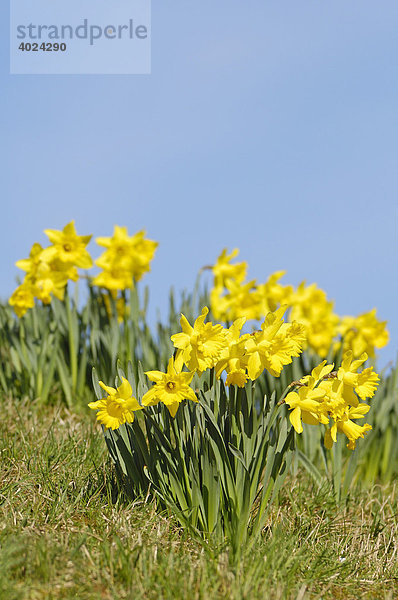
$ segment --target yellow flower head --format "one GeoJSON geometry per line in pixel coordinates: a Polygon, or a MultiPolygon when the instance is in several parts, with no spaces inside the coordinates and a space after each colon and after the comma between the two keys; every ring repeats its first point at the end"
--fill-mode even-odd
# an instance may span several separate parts
{"type": "Polygon", "coordinates": [[[183,361],[181,353],[177,353],[176,360],[172,357],[169,361],[166,373],[159,371],[148,371],[146,374],[149,380],[156,384],[143,396],[142,401],[143,406],[150,406],[158,404],[159,401],[164,403],[173,417],[174,417],[178,409],[179,405],[183,400],[188,399],[197,402],[196,396],[193,390],[189,385],[191,383],[194,373],[192,372],[182,372],[183,361]]]}
{"type": "Polygon", "coordinates": [[[233,348],[238,345],[242,345],[250,336],[250,334],[246,334],[240,335],[241,330],[246,321],[246,317],[242,317],[235,320],[229,328],[224,330],[225,334],[225,344],[220,359],[222,360],[223,358],[228,356],[233,348]]]}
{"type": "MultiPolygon", "coordinates": [[[[362,400],[373,397],[379,381],[378,375],[373,371],[373,367],[365,369],[360,373],[357,373],[358,368],[366,361],[368,357],[366,353],[362,354],[359,359],[353,361],[353,352],[349,350],[344,353],[344,354],[341,366],[338,371],[338,378],[344,383],[345,389],[345,396],[353,395],[353,389],[362,400]]],[[[357,399],[355,404],[352,400],[351,404],[354,406],[358,403],[357,399]]]]}
{"type": "Polygon", "coordinates": [[[105,428],[116,429],[121,425],[127,422],[130,423],[134,421],[134,412],[143,408],[132,395],[132,389],[130,383],[122,376],[122,384],[117,389],[107,386],[100,380],[99,385],[107,392],[108,396],[100,400],[87,404],[90,408],[97,411],[97,419],[105,428]]]}
{"type": "Polygon", "coordinates": [[[336,420],[332,426],[326,430],[324,440],[325,447],[331,450],[333,443],[337,441],[337,433],[338,431],[344,434],[348,438],[349,442],[346,447],[354,451],[356,444],[356,440],[364,437],[365,434],[373,428],[369,424],[359,425],[351,419],[363,418],[365,414],[369,411],[369,406],[365,404],[359,404],[356,408],[348,407],[340,419],[336,420]]]}
{"type": "Polygon", "coordinates": [[[217,286],[212,288],[210,292],[210,300],[211,310],[213,315],[216,320],[224,321],[224,322],[229,320],[229,308],[230,304],[228,300],[224,294],[224,287],[217,286]]]}
{"type": "MultiPolygon", "coordinates": [[[[51,293],[60,300],[63,300],[68,279],[68,274],[64,271],[53,271],[49,268],[39,270],[36,277],[31,279],[35,296],[45,304],[49,304],[51,301],[51,293]]],[[[28,275],[25,280],[31,280],[28,275]]]]}
{"type": "Polygon", "coordinates": [[[9,303],[13,308],[18,317],[22,317],[26,313],[28,309],[34,307],[34,297],[33,288],[28,283],[24,283],[19,286],[15,290],[9,300],[9,303]]]}
{"type": "Polygon", "coordinates": [[[389,340],[389,333],[386,326],[388,321],[379,321],[376,316],[376,309],[367,313],[363,313],[356,317],[347,316],[342,318],[341,323],[339,327],[339,331],[343,338],[343,348],[346,350],[352,350],[354,357],[359,357],[365,352],[372,357],[375,355],[375,348],[379,349],[385,346],[389,340]]]}
{"type": "MultiPolygon", "coordinates": [[[[286,396],[285,401],[292,411],[289,416],[291,422],[294,428],[297,433],[303,433],[302,421],[308,424],[316,424],[322,422],[321,400],[323,399],[326,393],[325,390],[318,388],[312,389],[308,386],[301,386],[298,392],[291,392],[286,396]]],[[[326,423],[328,423],[328,419],[326,419],[326,423]]]]}
{"type": "Polygon", "coordinates": [[[211,367],[215,366],[220,357],[226,341],[226,330],[220,325],[214,325],[204,322],[208,313],[208,308],[204,307],[200,316],[196,319],[193,328],[189,323],[185,316],[181,315],[180,323],[183,331],[170,337],[176,348],[182,350],[182,358],[184,362],[188,367],[190,371],[197,371],[200,373],[211,367]]]}
{"type": "Polygon", "coordinates": [[[85,269],[91,268],[93,263],[91,257],[86,248],[92,236],[90,235],[82,236],[78,236],[75,229],[74,221],[72,221],[64,227],[62,231],[46,229],[45,232],[53,246],[51,246],[43,250],[42,259],[48,262],[57,258],[62,263],[79,267],[85,269]]]}
{"type": "Polygon", "coordinates": [[[130,288],[133,284],[133,280],[137,281],[140,280],[144,273],[150,270],[150,263],[154,256],[158,243],[151,240],[145,239],[145,231],[141,231],[130,237],[126,227],[114,226],[114,233],[112,237],[102,237],[96,238],[97,244],[106,248],[105,252],[97,260],[95,264],[105,271],[95,278],[93,284],[112,290],[130,288]]]}
{"type": "Polygon", "coordinates": [[[247,367],[246,342],[251,336],[247,334],[240,336],[240,332],[246,320],[244,316],[236,320],[230,328],[225,330],[226,336],[224,348],[215,367],[216,375],[217,378],[221,377],[222,372],[225,370],[227,374],[226,385],[236,385],[243,388],[248,378],[246,367],[247,367]]]}
{"type": "Polygon", "coordinates": [[[273,376],[279,376],[282,370],[283,366],[292,362],[292,357],[299,355],[302,350],[302,346],[305,340],[304,327],[297,323],[288,324],[284,324],[282,317],[286,310],[286,306],[282,306],[276,311],[267,315],[261,327],[261,331],[254,332],[246,342],[246,349],[248,356],[248,372],[249,378],[253,380],[258,378],[264,369],[268,370],[273,376]]]}
{"type": "MultiPolygon", "coordinates": [[[[30,253],[29,258],[20,260],[16,262],[16,266],[25,271],[26,273],[21,291],[31,299],[26,302],[22,301],[22,296],[18,293],[19,299],[18,304],[19,308],[15,310],[20,317],[29,308],[33,306],[31,296],[35,297],[40,300],[45,304],[51,303],[51,293],[61,300],[64,298],[65,288],[69,279],[77,281],[78,277],[76,268],[69,263],[63,263],[56,256],[51,259],[51,253],[46,252],[47,249],[43,249],[40,244],[36,243],[32,247],[30,253]]],[[[14,302],[16,298],[15,296],[10,299],[10,303],[15,306],[14,302]]]]}
{"type": "Polygon", "coordinates": [[[327,421],[331,418],[335,420],[340,419],[351,402],[358,404],[358,398],[352,398],[350,394],[348,397],[345,393],[347,391],[342,382],[337,379],[328,379],[321,382],[318,389],[324,390],[325,394],[322,402],[321,411],[327,421]]]}
{"type": "Polygon", "coordinates": [[[51,248],[43,249],[40,244],[36,243],[32,246],[28,259],[23,259],[16,262],[16,266],[26,272],[26,276],[29,280],[33,284],[41,280],[51,279],[58,280],[60,275],[65,281],[64,285],[66,285],[67,280],[70,279],[74,281],[78,281],[78,274],[76,269],[71,263],[63,262],[56,256],[51,256],[55,254],[51,248]]]}
{"type": "Polygon", "coordinates": [[[307,384],[312,389],[321,382],[320,381],[324,379],[329,378],[335,364],[327,364],[327,360],[323,360],[317,367],[313,368],[310,375],[305,376],[300,379],[300,383],[307,384]]]}
{"type": "Polygon", "coordinates": [[[289,304],[293,291],[292,286],[285,286],[279,283],[279,281],[285,273],[285,271],[277,271],[269,276],[268,280],[263,284],[257,286],[257,289],[260,294],[262,307],[261,310],[262,315],[265,315],[269,312],[275,311],[281,304],[289,304]]]}
{"type": "Polygon", "coordinates": [[[228,364],[227,369],[227,377],[225,382],[226,386],[235,385],[242,388],[244,387],[249,378],[247,374],[246,368],[242,367],[239,359],[231,359],[228,364]]]}
{"type": "Polygon", "coordinates": [[[134,253],[133,258],[133,272],[135,280],[139,281],[146,272],[150,271],[150,264],[153,259],[159,243],[145,238],[145,231],[143,230],[132,236],[134,253]]]}
{"type": "Polygon", "coordinates": [[[16,266],[30,275],[35,276],[37,271],[44,260],[42,256],[43,250],[42,246],[38,243],[34,243],[31,249],[28,259],[24,259],[18,260],[15,264],[16,266]]]}
{"type": "Polygon", "coordinates": [[[229,279],[226,284],[227,293],[225,297],[227,302],[227,320],[234,320],[241,317],[244,317],[249,320],[255,320],[260,319],[262,315],[261,296],[256,286],[256,281],[254,280],[244,283],[229,279]]]}
{"type": "Polygon", "coordinates": [[[123,290],[131,288],[133,285],[133,277],[130,271],[115,267],[109,269],[105,269],[92,279],[92,285],[95,285],[113,291],[123,290]]]}
{"type": "Polygon", "coordinates": [[[368,355],[363,355],[359,360],[353,361],[352,351],[347,351],[344,356],[341,367],[332,373],[333,365],[327,365],[325,360],[312,371],[311,376],[304,377],[298,382],[294,382],[301,387],[298,392],[294,391],[289,393],[285,400],[291,409],[290,420],[297,433],[303,432],[302,422],[314,425],[320,423],[329,426],[325,434],[324,443],[327,448],[331,448],[337,437],[337,431],[345,434],[349,441],[347,448],[354,449],[357,438],[364,436],[372,427],[368,424],[361,426],[354,422],[353,419],[363,418],[369,410],[369,405],[360,403],[356,394],[361,398],[368,397],[373,394],[377,383],[378,375],[371,369],[366,369],[360,373],[356,373],[358,369],[366,360],[368,355]],[[331,420],[333,425],[328,425],[331,420]]]}
{"type": "Polygon", "coordinates": [[[230,261],[239,254],[239,250],[236,248],[228,255],[225,247],[212,268],[214,276],[214,286],[224,288],[228,279],[232,279],[239,283],[243,282],[246,276],[247,268],[247,262],[242,262],[234,264],[230,264],[230,261]]]}
{"type": "Polygon", "coordinates": [[[337,327],[340,320],[333,311],[333,302],[327,300],[326,293],[314,284],[307,286],[302,282],[297,289],[291,296],[289,302],[292,307],[290,318],[304,325],[308,344],[318,355],[322,357],[327,355],[333,340],[337,333],[337,327]]]}

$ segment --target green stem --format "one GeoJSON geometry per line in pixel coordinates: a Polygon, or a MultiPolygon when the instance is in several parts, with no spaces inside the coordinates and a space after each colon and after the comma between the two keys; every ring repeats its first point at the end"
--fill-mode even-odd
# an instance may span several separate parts
{"type": "MultiPolygon", "coordinates": [[[[128,301],[126,290],[122,290],[122,296],[124,304],[123,321],[124,333],[125,349],[124,358],[126,365],[130,361],[132,361],[131,348],[131,344],[129,324],[129,317],[127,314],[127,307],[131,305],[131,299],[128,305],[127,303],[128,301]]],[[[130,297],[133,292],[130,288],[130,297]]]]}
{"type": "Polygon", "coordinates": [[[74,336],[74,329],[72,319],[72,312],[70,303],[70,299],[67,293],[65,298],[67,315],[68,328],[69,348],[70,363],[71,369],[72,387],[72,391],[75,392],[77,383],[77,358],[75,341],[74,336]]]}
{"type": "Polygon", "coordinates": [[[20,325],[19,334],[21,346],[22,354],[26,360],[27,364],[31,364],[28,354],[25,341],[25,327],[22,319],[20,319],[19,324],[20,325]]]}
{"type": "Polygon", "coordinates": [[[40,335],[39,334],[39,330],[37,314],[37,306],[35,306],[31,312],[32,316],[32,320],[34,335],[36,339],[39,339],[40,335]]]}

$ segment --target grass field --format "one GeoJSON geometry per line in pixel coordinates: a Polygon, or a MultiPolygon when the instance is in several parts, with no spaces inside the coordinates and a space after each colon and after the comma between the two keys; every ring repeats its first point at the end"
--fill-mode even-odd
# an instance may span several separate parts
{"type": "Polygon", "coordinates": [[[274,506],[261,538],[248,554],[244,554],[238,567],[231,568],[226,550],[216,544],[205,546],[182,530],[171,516],[157,513],[154,502],[138,501],[132,504],[118,490],[100,428],[84,414],[69,413],[65,406],[43,407],[27,401],[14,402],[3,398],[0,402],[2,412],[1,429],[0,598],[8,600],[64,599],[75,598],[82,600],[130,598],[135,599],[273,599],[394,599],[398,597],[398,509],[396,484],[385,487],[375,486],[367,490],[355,489],[343,505],[337,507],[327,483],[319,490],[304,472],[290,478],[283,487],[278,506],[274,506]]]}

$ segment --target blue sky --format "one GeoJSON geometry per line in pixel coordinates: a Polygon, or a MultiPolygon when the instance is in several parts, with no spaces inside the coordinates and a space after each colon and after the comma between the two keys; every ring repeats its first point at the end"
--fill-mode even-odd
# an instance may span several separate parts
{"type": "MultiPolygon", "coordinates": [[[[1,241],[2,297],[7,297],[13,290],[17,273],[14,261],[27,256],[33,241],[45,242],[43,228],[60,228],[74,218],[79,234],[111,235],[114,224],[126,225],[131,233],[143,228],[160,244],[151,274],[145,280],[151,286],[151,308],[164,308],[170,284],[178,290],[192,287],[198,268],[213,262],[223,247],[240,247],[242,259],[249,261],[251,277],[263,281],[276,269],[286,269],[285,283],[317,282],[335,302],[339,314],[354,314],[377,307],[379,316],[389,321],[392,342],[381,354],[382,364],[395,357],[398,339],[397,292],[398,144],[398,2],[359,0],[308,1],[226,0],[193,2],[152,0],[152,75],[9,76],[9,14],[6,2],[0,7],[0,30],[3,50],[0,56],[0,158],[4,208],[1,241]]],[[[100,251],[92,244],[93,255],[100,251]]]]}

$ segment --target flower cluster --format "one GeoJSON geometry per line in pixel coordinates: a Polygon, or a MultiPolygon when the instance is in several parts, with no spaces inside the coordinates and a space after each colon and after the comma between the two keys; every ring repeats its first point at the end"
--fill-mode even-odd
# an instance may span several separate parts
{"type": "Polygon", "coordinates": [[[302,350],[302,346],[305,340],[304,333],[304,328],[297,323],[285,324],[281,318],[287,307],[282,307],[273,313],[269,313],[261,326],[261,330],[253,333],[240,335],[241,330],[245,322],[245,317],[236,320],[228,330],[219,325],[204,322],[209,309],[205,306],[201,314],[196,320],[192,328],[183,314],[180,321],[183,332],[176,334],[171,337],[175,347],[181,351],[183,360],[189,369],[200,373],[209,368],[215,367],[217,376],[220,377],[224,370],[227,374],[227,385],[232,383],[243,387],[247,379],[256,380],[265,369],[274,376],[279,376],[284,365],[291,363],[294,356],[298,356],[302,350]]]}
{"type": "Polygon", "coordinates": [[[371,428],[370,424],[359,425],[353,420],[363,418],[370,408],[368,404],[359,402],[373,396],[377,387],[379,379],[378,375],[373,371],[373,367],[366,368],[358,374],[358,370],[368,357],[365,352],[358,360],[353,360],[353,352],[349,350],[344,354],[342,363],[339,369],[333,373],[334,364],[327,364],[326,360],[312,370],[312,374],[293,384],[298,387],[298,391],[291,391],[284,400],[291,410],[290,420],[297,433],[303,433],[302,423],[313,425],[323,424],[327,427],[324,439],[325,448],[330,449],[337,438],[338,431],[346,435],[349,441],[347,445],[348,449],[354,449],[357,439],[364,436],[371,428]]]}
{"type": "MultiPolygon", "coordinates": [[[[126,422],[131,422],[134,418],[133,412],[143,407],[152,406],[162,402],[174,418],[183,400],[197,401],[196,395],[190,385],[195,374],[201,375],[205,370],[214,368],[217,379],[226,374],[225,384],[243,388],[248,380],[255,380],[266,370],[275,377],[279,376],[284,366],[292,362],[292,358],[300,354],[305,343],[305,326],[297,322],[284,323],[282,317],[287,307],[283,306],[273,312],[268,313],[259,331],[249,334],[240,334],[246,319],[242,317],[238,319],[228,328],[206,321],[209,308],[205,307],[192,326],[181,314],[181,333],[174,334],[171,338],[176,349],[175,356],[170,359],[165,373],[158,371],[146,371],[147,378],[155,384],[143,395],[141,407],[131,394],[131,387],[125,379],[117,390],[100,383],[110,396],[88,405],[98,411],[97,418],[105,427],[113,429],[126,422]],[[183,371],[185,365],[189,371],[183,371]]],[[[290,420],[297,433],[303,433],[302,423],[327,426],[324,440],[325,446],[330,449],[337,438],[337,431],[345,434],[348,439],[347,447],[354,450],[357,439],[364,436],[371,428],[370,424],[359,425],[354,420],[363,418],[370,408],[364,401],[374,395],[379,379],[372,367],[357,371],[369,357],[364,352],[358,360],[354,360],[352,351],[348,350],[344,355],[341,367],[333,372],[333,364],[327,364],[326,359],[313,369],[311,374],[292,384],[298,390],[289,392],[284,400],[290,409],[290,420]]]]}
{"type": "Polygon", "coordinates": [[[383,347],[389,342],[389,334],[386,326],[387,322],[379,321],[376,316],[376,308],[371,311],[355,317],[347,316],[343,317],[339,326],[339,330],[343,340],[343,349],[352,349],[354,356],[359,356],[365,352],[373,358],[375,354],[374,349],[383,347]]]}
{"type": "Polygon", "coordinates": [[[279,282],[285,271],[279,271],[271,275],[266,283],[257,285],[255,280],[245,282],[247,271],[247,262],[231,264],[231,260],[237,256],[239,252],[236,248],[230,255],[225,248],[212,268],[214,279],[214,286],[211,291],[210,299],[212,312],[216,319],[226,322],[231,322],[241,317],[257,320],[261,319],[270,311],[274,311],[278,306],[288,303],[293,290],[292,286],[283,286],[279,282]]]}
{"type": "Polygon", "coordinates": [[[230,255],[225,248],[212,268],[214,279],[214,285],[210,293],[211,310],[216,319],[226,322],[231,322],[241,317],[260,321],[269,311],[273,311],[286,303],[290,308],[289,318],[304,325],[308,347],[321,357],[326,357],[331,349],[337,350],[342,343],[344,350],[352,350],[355,357],[359,357],[365,350],[370,356],[374,356],[374,349],[384,347],[388,342],[389,337],[385,322],[377,320],[375,310],[356,317],[340,317],[334,313],[334,303],[328,299],[326,293],[315,284],[307,285],[303,282],[295,289],[291,286],[281,284],[280,280],[285,272],[279,271],[272,274],[264,284],[257,284],[255,280],[246,282],[247,262],[230,263],[239,254],[236,248],[230,255]]]}
{"type": "MultiPolygon", "coordinates": [[[[30,308],[34,306],[36,298],[49,305],[52,295],[63,301],[68,280],[77,281],[79,277],[77,268],[90,269],[93,265],[92,259],[86,248],[92,236],[79,236],[76,232],[73,220],[60,231],[48,229],[44,231],[52,244],[46,248],[35,242],[28,258],[19,261],[15,264],[26,273],[23,283],[17,288],[9,299],[9,303],[20,318],[30,308]]],[[[141,231],[129,238],[127,228],[115,226],[113,237],[98,237],[96,243],[107,248],[95,263],[103,270],[92,280],[91,284],[108,289],[115,302],[119,321],[130,313],[124,297],[118,297],[118,290],[130,289],[148,270],[158,244],[151,240],[145,239],[145,232],[141,231]]],[[[103,296],[108,315],[112,315],[111,300],[109,296],[103,296]]]]}
{"type": "Polygon", "coordinates": [[[33,245],[28,259],[19,260],[15,265],[26,272],[23,282],[14,292],[9,300],[9,304],[13,307],[18,317],[23,316],[29,308],[34,307],[35,297],[48,305],[51,301],[51,293],[62,301],[68,280],[77,281],[78,277],[77,267],[87,269],[92,266],[92,260],[86,248],[92,236],[78,236],[73,221],[64,227],[62,231],[48,229],[44,231],[52,244],[46,248],[37,243],[33,245]]]}
{"type": "MultiPolygon", "coordinates": [[[[181,315],[182,332],[170,336],[176,349],[176,356],[169,361],[166,373],[159,371],[146,371],[147,378],[155,384],[142,398],[142,406],[153,406],[162,401],[174,418],[180,404],[184,400],[198,401],[190,384],[195,373],[201,375],[205,370],[214,368],[218,379],[226,372],[226,386],[233,385],[243,387],[248,379],[256,380],[265,369],[274,376],[279,376],[284,366],[292,362],[292,358],[300,354],[304,340],[304,328],[297,323],[284,323],[282,317],[286,307],[282,307],[275,312],[267,315],[260,332],[240,335],[246,318],[237,319],[229,329],[219,324],[214,325],[210,322],[205,322],[209,310],[205,306],[200,315],[191,326],[185,316],[181,315]],[[189,370],[183,371],[184,364],[189,370]]],[[[99,408],[96,403],[90,403],[91,408],[99,408]]],[[[102,403],[101,409],[106,411],[106,406],[102,403]]],[[[101,422],[105,424],[102,411],[101,422]]]]}
{"type": "Polygon", "coordinates": [[[145,239],[145,231],[141,231],[130,237],[126,227],[115,226],[113,236],[96,238],[97,245],[107,248],[103,253],[94,263],[103,270],[93,279],[92,284],[115,292],[131,288],[134,284],[134,281],[140,280],[144,274],[150,270],[150,264],[154,256],[158,243],[151,240],[145,239]]]}
{"type": "Polygon", "coordinates": [[[306,285],[303,281],[290,297],[291,317],[297,320],[305,326],[306,335],[308,344],[319,356],[324,357],[327,355],[338,330],[339,318],[333,311],[333,302],[328,300],[325,292],[314,284],[306,285]]]}

